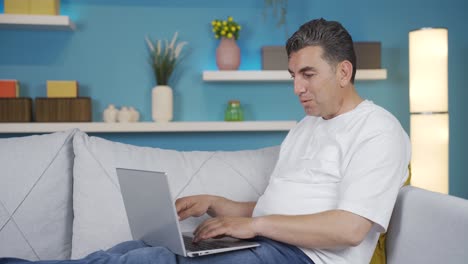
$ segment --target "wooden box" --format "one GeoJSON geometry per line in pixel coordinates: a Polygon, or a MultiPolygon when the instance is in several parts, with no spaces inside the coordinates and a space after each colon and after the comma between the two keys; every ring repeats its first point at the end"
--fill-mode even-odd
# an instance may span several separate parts
{"type": "MultiPolygon", "coordinates": [[[[354,42],[354,48],[356,56],[357,62],[356,69],[381,69],[381,42],[354,42]]],[[[262,49],[262,70],[288,70],[288,62],[287,53],[284,46],[263,46],[262,49]]]]}
{"type": "Polygon", "coordinates": [[[91,98],[87,97],[80,97],[76,98],[35,98],[35,121],[38,122],[91,122],[92,117],[91,110],[92,112],[91,98]]]}
{"type": "Polygon", "coordinates": [[[381,42],[354,42],[354,48],[356,56],[357,64],[357,69],[381,69],[381,42]]]}
{"type": "Polygon", "coordinates": [[[288,68],[288,61],[287,54],[286,50],[284,46],[265,46],[263,47],[262,48],[262,70],[287,70],[288,68]]]}
{"type": "Polygon", "coordinates": [[[0,122],[32,122],[32,98],[0,98],[0,122]]]}

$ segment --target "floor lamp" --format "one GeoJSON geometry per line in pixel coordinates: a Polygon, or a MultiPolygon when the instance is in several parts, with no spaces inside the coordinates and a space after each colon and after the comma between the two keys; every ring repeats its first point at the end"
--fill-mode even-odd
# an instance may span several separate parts
{"type": "Polygon", "coordinates": [[[449,174],[448,161],[449,127],[448,98],[448,30],[444,28],[424,28],[409,32],[409,39],[410,103],[411,131],[410,135],[412,146],[412,158],[411,162],[412,174],[411,184],[418,187],[442,193],[448,193],[449,174]]]}

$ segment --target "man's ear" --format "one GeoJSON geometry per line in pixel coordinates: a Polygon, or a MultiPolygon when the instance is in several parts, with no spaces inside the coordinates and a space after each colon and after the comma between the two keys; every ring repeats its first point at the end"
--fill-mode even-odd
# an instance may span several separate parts
{"type": "Polygon", "coordinates": [[[353,69],[352,63],[347,60],[345,60],[338,64],[338,74],[340,85],[343,87],[347,85],[351,82],[351,80],[353,69]]]}

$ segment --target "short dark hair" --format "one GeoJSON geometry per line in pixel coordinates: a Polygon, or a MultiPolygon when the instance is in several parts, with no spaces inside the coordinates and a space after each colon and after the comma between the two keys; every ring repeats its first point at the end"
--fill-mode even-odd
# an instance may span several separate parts
{"type": "Polygon", "coordinates": [[[286,42],[286,49],[288,57],[290,59],[291,53],[299,51],[299,50],[308,46],[321,46],[324,52],[323,57],[330,65],[334,66],[338,63],[346,60],[350,61],[353,67],[353,71],[351,81],[353,84],[356,71],[356,57],[354,49],[352,37],[344,27],[339,22],[333,21],[328,21],[322,18],[312,20],[302,25],[286,42]]]}

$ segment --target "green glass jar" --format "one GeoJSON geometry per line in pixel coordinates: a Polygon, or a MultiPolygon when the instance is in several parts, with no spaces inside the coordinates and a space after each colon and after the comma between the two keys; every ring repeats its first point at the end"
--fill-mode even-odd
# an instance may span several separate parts
{"type": "Polygon", "coordinates": [[[228,103],[227,110],[226,108],[225,115],[225,121],[244,121],[243,110],[240,104],[240,101],[236,100],[230,100],[228,103]]]}

